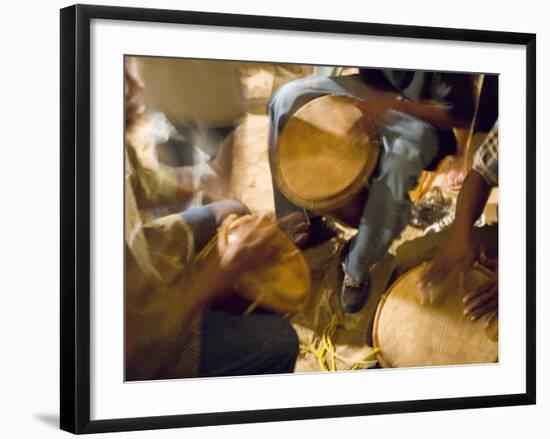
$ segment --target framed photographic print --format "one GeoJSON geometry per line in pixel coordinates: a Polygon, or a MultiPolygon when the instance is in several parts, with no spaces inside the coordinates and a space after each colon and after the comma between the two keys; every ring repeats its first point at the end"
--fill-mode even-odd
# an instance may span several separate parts
{"type": "Polygon", "coordinates": [[[84,433],[535,404],[535,34],[196,12],[78,5],[61,10],[61,429],[84,433]]]}

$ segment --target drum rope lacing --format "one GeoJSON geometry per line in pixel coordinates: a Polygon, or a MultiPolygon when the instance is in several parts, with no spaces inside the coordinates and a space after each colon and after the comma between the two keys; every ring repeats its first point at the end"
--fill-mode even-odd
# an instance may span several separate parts
{"type": "MultiPolygon", "coordinates": [[[[219,228],[216,233],[212,238],[195,257],[195,263],[202,261],[209,252],[214,249],[217,244],[218,240],[219,228]]],[[[264,297],[265,293],[261,292],[256,298],[247,308],[242,315],[247,315],[252,313],[256,307],[260,304],[264,297]]]]}
{"type": "Polygon", "coordinates": [[[194,262],[197,263],[203,260],[206,255],[217,245],[218,239],[218,233],[216,233],[210,240],[202,249],[196,256],[194,262]]]}
{"type": "MultiPolygon", "coordinates": [[[[301,344],[305,349],[315,355],[322,372],[334,372],[338,370],[336,366],[336,359],[352,367],[348,370],[356,370],[363,366],[368,368],[377,364],[376,356],[380,350],[377,346],[361,360],[350,359],[336,353],[336,349],[333,342],[333,337],[338,326],[338,320],[336,314],[330,311],[330,318],[328,323],[323,330],[321,337],[316,344],[307,342],[301,344]],[[330,366],[327,360],[327,356],[329,357],[330,366]]],[[[218,239],[217,232],[212,238],[195,257],[195,263],[202,261],[207,254],[217,245],[218,239]]],[[[250,304],[243,314],[247,315],[253,312],[256,307],[261,303],[263,296],[263,292],[250,304]]]]}

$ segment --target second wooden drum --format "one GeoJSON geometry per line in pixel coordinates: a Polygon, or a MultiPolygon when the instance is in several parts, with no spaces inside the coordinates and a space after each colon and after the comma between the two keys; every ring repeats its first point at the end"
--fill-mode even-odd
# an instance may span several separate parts
{"type": "Polygon", "coordinates": [[[464,293],[478,287],[488,280],[491,272],[477,265],[465,275],[463,287],[459,285],[458,272],[450,276],[439,288],[445,289],[440,299],[434,304],[421,305],[418,296],[418,287],[422,274],[430,265],[423,264],[404,274],[392,285],[379,304],[376,314],[373,329],[374,346],[379,348],[379,362],[384,367],[403,367],[489,363],[496,362],[498,358],[498,342],[491,339],[487,333],[483,318],[473,322],[463,315],[463,300],[464,293]]]}
{"type": "MultiPolygon", "coordinates": [[[[270,262],[251,271],[241,273],[235,287],[242,296],[251,302],[255,302],[261,307],[282,313],[291,313],[303,309],[309,299],[311,284],[309,268],[303,255],[283,231],[277,230],[277,246],[278,250],[270,262]]],[[[218,234],[218,251],[221,256],[237,238],[239,234],[244,232],[256,218],[252,214],[239,217],[230,214],[223,222],[218,234]]]]}

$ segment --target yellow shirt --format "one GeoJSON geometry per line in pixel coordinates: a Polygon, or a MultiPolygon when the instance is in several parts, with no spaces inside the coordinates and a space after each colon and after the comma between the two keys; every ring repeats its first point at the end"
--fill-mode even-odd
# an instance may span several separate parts
{"type": "Polygon", "coordinates": [[[171,203],[177,196],[178,187],[172,170],[157,161],[149,130],[148,121],[145,117],[127,130],[125,142],[125,328],[126,380],[141,380],[159,378],[167,368],[172,369],[177,363],[180,376],[195,376],[200,348],[199,317],[191,322],[182,322],[186,272],[194,256],[192,231],[178,214],[150,220],[145,212],[148,208],[171,203]]]}

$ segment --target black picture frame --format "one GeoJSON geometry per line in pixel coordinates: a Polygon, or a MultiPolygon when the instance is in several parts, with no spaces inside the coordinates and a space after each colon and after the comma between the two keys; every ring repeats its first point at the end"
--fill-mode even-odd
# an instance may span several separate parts
{"type": "Polygon", "coordinates": [[[535,182],[536,106],[536,38],[534,34],[351,22],[291,18],[118,7],[76,5],[60,10],[60,62],[61,202],[61,278],[60,425],[63,430],[75,433],[89,433],[293,420],[352,416],[535,404],[536,398],[535,304],[536,272],[535,182]],[[347,34],[470,42],[484,42],[526,46],[526,143],[527,147],[526,240],[527,293],[526,304],[526,393],[504,395],[309,407],[216,413],[189,414],[121,419],[90,420],[90,146],[90,22],[94,19],[170,23],[347,34]]]}

